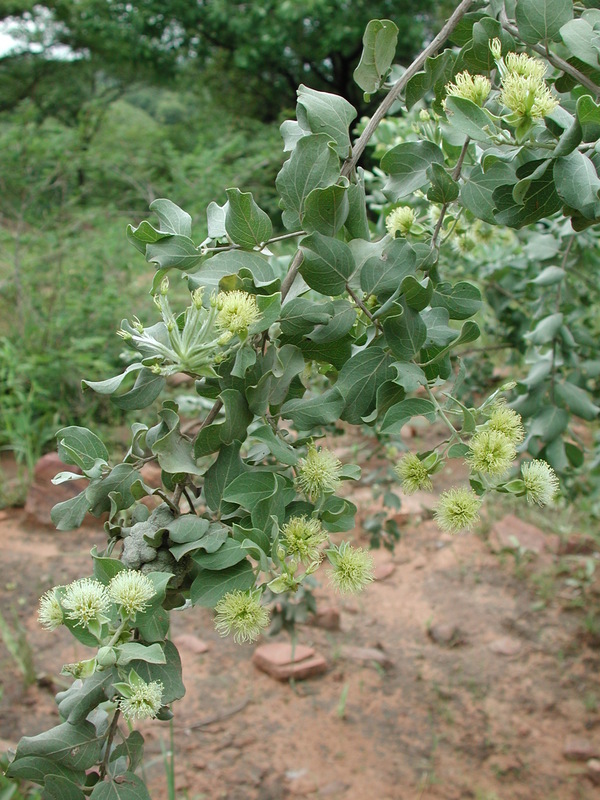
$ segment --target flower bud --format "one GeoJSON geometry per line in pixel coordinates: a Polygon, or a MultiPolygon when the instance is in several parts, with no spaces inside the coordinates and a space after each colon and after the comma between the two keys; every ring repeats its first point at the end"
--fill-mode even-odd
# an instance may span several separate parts
{"type": "Polygon", "coordinates": [[[471,528],[479,521],[478,512],[482,502],[471,489],[462,488],[454,488],[442,493],[439,500],[438,505],[434,512],[434,518],[439,527],[444,531],[452,533],[471,528]]]}
{"type": "Polygon", "coordinates": [[[308,448],[307,457],[299,460],[296,482],[297,487],[312,501],[318,499],[322,494],[335,492],[341,483],[339,476],[343,465],[332,452],[326,449],[316,449],[312,444],[308,448]]]}
{"type": "Polygon", "coordinates": [[[361,591],[374,580],[374,562],[372,556],[361,548],[355,548],[343,541],[338,547],[334,547],[327,551],[327,555],[332,567],[330,578],[332,585],[341,593],[356,593],[361,591]]]}
{"type": "Polygon", "coordinates": [[[269,623],[269,615],[267,610],[260,605],[261,592],[257,590],[242,591],[235,590],[226,594],[215,606],[216,615],[215,626],[220,635],[225,636],[233,632],[234,640],[238,643],[255,641],[263,630],[269,623]]]}
{"type": "Polygon", "coordinates": [[[532,504],[535,503],[541,506],[547,505],[552,502],[559,489],[559,481],[553,469],[543,460],[535,459],[522,464],[521,469],[522,478],[525,489],[525,494],[528,502],[532,504]]]}

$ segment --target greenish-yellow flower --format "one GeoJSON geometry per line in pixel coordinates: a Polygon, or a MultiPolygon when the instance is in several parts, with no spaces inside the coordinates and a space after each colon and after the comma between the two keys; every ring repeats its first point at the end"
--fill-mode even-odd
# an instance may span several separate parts
{"type": "Polygon", "coordinates": [[[64,623],[63,613],[54,588],[47,591],[40,599],[38,614],[38,620],[40,624],[45,630],[52,631],[64,623]]]}
{"type": "Polygon", "coordinates": [[[510,72],[527,77],[531,77],[537,80],[543,79],[547,69],[546,65],[542,60],[531,57],[525,53],[518,53],[511,52],[507,54],[505,61],[506,66],[510,72]]]}
{"type": "Polygon", "coordinates": [[[522,442],[525,436],[525,432],[520,415],[503,403],[498,403],[493,408],[489,419],[486,425],[487,430],[494,430],[503,435],[516,446],[522,442]]]}
{"type": "Polygon", "coordinates": [[[540,119],[551,113],[558,104],[558,100],[549,89],[544,80],[531,75],[522,75],[516,72],[510,72],[502,79],[502,89],[500,95],[500,100],[505,107],[518,117],[528,117],[532,119],[540,119]]]}
{"type": "Polygon", "coordinates": [[[335,492],[341,483],[340,476],[342,465],[334,453],[326,449],[317,449],[313,445],[309,445],[306,458],[299,460],[296,482],[298,489],[302,492],[312,501],[318,499],[322,494],[335,492]]]}
{"type": "Polygon", "coordinates": [[[439,527],[444,531],[452,533],[471,529],[479,520],[479,510],[482,502],[473,491],[463,487],[449,489],[441,495],[434,513],[435,520],[439,527]]]}
{"type": "Polygon", "coordinates": [[[527,502],[532,503],[536,503],[541,506],[551,503],[559,489],[559,481],[553,469],[544,461],[538,459],[522,463],[521,470],[522,479],[525,486],[527,502]]]}
{"type": "Polygon", "coordinates": [[[67,610],[66,616],[80,626],[87,626],[91,623],[105,621],[104,612],[110,607],[110,600],[105,586],[95,579],[86,578],[75,581],[66,587],[64,596],[61,601],[62,608],[67,610]]]}
{"type": "Polygon", "coordinates": [[[109,595],[114,602],[121,606],[123,612],[127,617],[134,618],[137,612],[145,611],[149,602],[156,593],[152,580],[138,570],[129,570],[122,570],[115,575],[110,582],[108,588],[109,595]]]}
{"type": "Polygon", "coordinates": [[[147,683],[137,676],[135,681],[131,679],[127,695],[119,699],[119,707],[127,720],[138,720],[155,718],[162,706],[162,699],[164,687],[160,681],[152,681],[147,683]]]}
{"type": "Polygon", "coordinates": [[[235,290],[227,292],[222,292],[217,295],[216,304],[218,311],[216,322],[218,328],[231,336],[246,334],[250,326],[259,320],[261,316],[255,296],[240,290],[235,290]]]}
{"type": "Polygon", "coordinates": [[[327,534],[323,529],[319,520],[301,516],[291,518],[282,528],[282,537],[286,550],[289,555],[297,558],[303,563],[307,565],[320,561],[322,557],[320,546],[328,539],[327,534]]]}
{"type": "Polygon", "coordinates": [[[445,88],[447,96],[455,96],[469,100],[479,106],[482,106],[491,91],[491,84],[489,79],[482,75],[471,75],[467,70],[456,75],[454,81],[447,84],[445,88]]]}
{"type": "Polygon", "coordinates": [[[330,575],[330,580],[335,589],[341,593],[358,593],[374,580],[374,564],[372,556],[366,551],[361,548],[354,548],[345,541],[338,546],[327,551],[327,555],[332,567],[330,575]]]}
{"type": "Polygon", "coordinates": [[[427,469],[417,455],[412,453],[407,453],[393,470],[402,481],[402,489],[407,494],[412,494],[421,489],[431,490],[433,486],[427,469]]]}
{"type": "Polygon", "coordinates": [[[386,228],[389,234],[394,237],[398,234],[404,236],[410,231],[416,219],[415,214],[412,208],[408,206],[402,206],[392,210],[386,218],[386,228]]]}
{"type": "Polygon", "coordinates": [[[467,459],[472,468],[481,473],[493,476],[500,476],[505,474],[509,469],[516,456],[515,446],[511,440],[497,430],[485,428],[474,435],[470,443],[470,449],[467,459]]]}
{"type": "Polygon", "coordinates": [[[261,592],[257,590],[242,591],[235,590],[226,594],[215,606],[216,615],[215,620],[215,627],[221,636],[226,636],[233,632],[234,640],[238,643],[255,641],[263,630],[269,623],[269,613],[260,603],[261,592]]]}

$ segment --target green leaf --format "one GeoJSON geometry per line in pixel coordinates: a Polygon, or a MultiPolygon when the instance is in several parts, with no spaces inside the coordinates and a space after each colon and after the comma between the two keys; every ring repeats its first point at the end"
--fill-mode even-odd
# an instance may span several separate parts
{"type": "Polygon", "coordinates": [[[561,200],[556,191],[553,174],[553,167],[552,162],[548,161],[545,171],[538,177],[531,181],[521,202],[517,202],[513,195],[514,184],[507,186],[501,186],[494,190],[492,198],[497,208],[493,215],[497,223],[512,227],[519,228],[550,216],[560,210],[562,205],[561,200]]]}
{"type": "Polygon", "coordinates": [[[378,257],[374,256],[367,259],[362,267],[360,274],[360,286],[367,295],[374,295],[378,297],[384,297],[393,293],[408,275],[413,275],[415,271],[416,257],[414,250],[405,239],[394,239],[387,244],[378,257]]]}
{"type": "Polygon", "coordinates": [[[96,579],[105,585],[109,583],[116,574],[126,568],[122,562],[116,558],[99,556],[95,544],[91,551],[93,563],[93,574],[96,579]]]}
{"type": "Polygon", "coordinates": [[[449,458],[463,458],[469,453],[470,449],[468,445],[464,444],[453,444],[449,449],[447,454],[449,458]]]}
{"type": "Polygon", "coordinates": [[[156,592],[145,611],[136,614],[136,626],[142,639],[146,642],[162,642],[169,631],[169,615],[162,606],[168,583],[172,577],[172,573],[152,572],[147,575],[152,581],[156,592]]]}
{"type": "Polygon", "coordinates": [[[427,198],[431,201],[436,203],[445,204],[455,201],[459,195],[459,184],[455,181],[444,167],[437,163],[433,163],[426,171],[427,178],[432,183],[427,193],[427,198]]]}
{"type": "Polygon", "coordinates": [[[446,49],[438,56],[426,58],[424,71],[416,73],[409,81],[406,87],[405,96],[406,105],[408,111],[431,90],[435,88],[437,97],[444,91],[445,86],[455,74],[454,68],[456,56],[450,49],[446,49]]]}
{"type": "Polygon", "coordinates": [[[453,286],[449,283],[439,283],[436,287],[431,302],[432,307],[438,307],[447,308],[450,319],[462,320],[473,316],[482,306],[481,294],[478,288],[474,285],[465,281],[459,281],[453,286]]]}
{"type": "MultiPolygon", "coordinates": [[[[166,382],[164,377],[153,373],[150,369],[142,368],[132,389],[122,394],[111,397],[111,401],[118,407],[124,410],[136,410],[146,408],[158,397],[166,382]]],[[[104,386],[107,390],[110,383],[118,380],[119,386],[122,381],[123,375],[107,381],[98,382],[82,381],[89,387],[102,394],[111,394],[115,389],[104,391],[99,387],[104,386]]],[[[137,367],[140,365],[132,365],[137,367]]]]}
{"type": "Polygon", "coordinates": [[[427,385],[427,379],[423,370],[414,363],[400,362],[394,362],[391,366],[397,371],[397,377],[392,381],[402,387],[407,393],[415,391],[421,386],[427,385]]]}
{"type": "Polygon", "coordinates": [[[297,91],[298,99],[296,109],[297,119],[302,128],[314,134],[327,134],[335,143],[337,152],[341,158],[346,158],[350,151],[350,143],[349,126],[357,115],[356,109],[342,97],[308,88],[301,84],[297,91]]]}
{"type": "Polygon", "coordinates": [[[356,183],[351,183],[348,188],[347,193],[349,205],[349,210],[345,225],[351,239],[362,239],[368,241],[370,240],[370,233],[366,205],[366,200],[364,180],[364,171],[360,166],[357,170],[356,183]]]}
{"type": "Polygon", "coordinates": [[[235,590],[245,591],[253,587],[255,582],[255,576],[249,561],[245,559],[232,567],[218,572],[203,570],[195,578],[190,590],[190,597],[193,605],[199,605],[205,607],[213,608],[224,595],[235,590]]]}
{"type": "Polygon", "coordinates": [[[532,331],[524,335],[524,338],[528,340],[531,344],[538,345],[548,344],[553,341],[557,335],[560,328],[563,323],[564,318],[562,313],[554,313],[540,320],[532,331]]]}
{"type": "Polygon", "coordinates": [[[79,786],[80,780],[76,783],[63,776],[53,775],[49,775],[46,779],[44,785],[43,800],[85,800],[86,796],[79,786]]]}
{"type": "Polygon", "coordinates": [[[333,306],[331,302],[318,303],[303,297],[297,297],[285,303],[281,310],[280,322],[282,335],[292,337],[300,336],[310,332],[318,324],[326,324],[331,318],[333,311],[333,306]]]}
{"type": "Polygon", "coordinates": [[[401,288],[401,296],[408,307],[417,311],[423,311],[429,304],[433,295],[434,288],[433,283],[430,278],[426,278],[421,282],[417,280],[414,276],[408,276],[402,281],[401,288]]]}
{"type": "Polygon", "coordinates": [[[179,207],[169,199],[158,198],[149,205],[150,210],[154,211],[159,219],[160,227],[160,231],[168,233],[191,237],[192,231],[192,219],[190,215],[179,207]]]}
{"type": "Polygon", "coordinates": [[[203,537],[208,532],[210,521],[192,514],[184,514],[169,524],[169,538],[172,543],[181,544],[190,542],[194,542],[203,537]]]}
{"type": "Polygon", "coordinates": [[[263,425],[252,432],[252,438],[264,443],[267,447],[269,451],[279,462],[293,467],[298,462],[298,456],[295,450],[281,438],[275,435],[273,428],[269,425],[263,425]]]}
{"type": "MultiPolygon", "coordinates": [[[[82,783],[85,776],[83,771],[78,772],[68,768],[50,758],[37,756],[16,756],[14,760],[10,763],[5,773],[9,778],[16,779],[23,779],[43,785],[49,776],[60,776],[74,782],[82,783]]],[[[4,795],[0,794],[2,800],[11,800],[12,794],[7,795],[5,799],[4,795]]]]}
{"type": "Polygon", "coordinates": [[[562,281],[566,273],[564,269],[554,266],[549,266],[544,269],[537,277],[527,282],[544,287],[554,285],[562,281]]]}
{"type": "Polygon", "coordinates": [[[219,523],[210,523],[208,532],[200,538],[195,540],[172,546],[168,549],[178,562],[187,554],[201,549],[208,553],[212,553],[218,550],[224,542],[229,538],[229,529],[219,523]]]}
{"type": "Polygon", "coordinates": [[[93,480],[85,491],[86,496],[91,512],[94,516],[99,516],[103,513],[111,510],[111,501],[109,494],[120,494],[119,508],[128,508],[135,503],[135,499],[131,493],[131,487],[134,482],[141,479],[140,473],[129,464],[123,464],[117,465],[101,479],[93,480]]]}
{"type": "Polygon", "coordinates": [[[515,16],[520,35],[527,44],[536,44],[540,42],[549,42],[556,38],[562,26],[573,18],[573,6],[571,0],[517,0],[515,16]]]}
{"type": "Polygon", "coordinates": [[[180,656],[175,645],[169,640],[165,640],[164,648],[165,663],[155,664],[139,660],[132,660],[129,665],[145,682],[158,681],[163,683],[162,703],[167,705],[183,697],[185,693],[185,687],[182,681],[182,673],[180,656]]]}
{"type": "Polygon", "coordinates": [[[274,269],[265,256],[256,252],[233,250],[223,252],[219,252],[203,262],[201,268],[188,278],[188,283],[191,290],[203,287],[207,290],[219,290],[221,281],[230,276],[239,276],[241,289],[241,279],[250,278],[257,288],[273,284],[276,279],[274,269]]]}
{"type": "Polygon", "coordinates": [[[567,206],[579,210],[587,219],[594,219],[600,215],[600,202],[598,198],[598,192],[600,188],[600,181],[592,161],[585,155],[577,150],[568,155],[557,159],[554,165],[554,178],[556,185],[556,190],[559,196],[567,206]]]}
{"type": "Polygon", "coordinates": [[[139,731],[133,730],[126,739],[114,748],[111,753],[109,761],[111,775],[115,776],[127,771],[133,772],[142,762],[143,755],[144,739],[142,735],[139,731]],[[127,769],[120,769],[121,764],[120,760],[126,761],[127,765],[127,769]]]}
{"type": "Polygon", "coordinates": [[[475,164],[461,188],[460,201],[474,216],[491,224],[495,224],[494,212],[496,205],[493,199],[493,193],[498,187],[509,184],[515,180],[514,170],[507,164],[501,161],[495,161],[484,173],[480,164],[475,164]]]}
{"type": "Polygon", "coordinates": [[[335,496],[331,496],[327,500],[324,505],[321,512],[321,517],[324,528],[330,532],[343,532],[351,530],[355,527],[355,517],[357,510],[356,506],[347,499],[335,496]]]}
{"type": "Polygon", "coordinates": [[[144,782],[137,776],[131,772],[127,772],[110,781],[101,781],[95,785],[90,796],[90,800],[151,800],[150,796],[144,782]]]}
{"type": "Polygon", "coordinates": [[[597,33],[592,26],[585,20],[580,18],[578,19],[572,19],[562,26],[560,30],[560,36],[570,52],[572,56],[590,66],[596,70],[600,70],[600,65],[598,59],[599,52],[592,42],[597,33]]]}
{"type": "Polygon", "coordinates": [[[180,432],[180,421],[177,404],[169,401],[164,403],[162,408],[158,413],[161,422],[149,430],[146,435],[146,444],[157,457],[161,469],[170,474],[187,473],[194,475],[199,475],[203,472],[197,465],[192,442],[180,432]]]}
{"type": "Polygon", "coordinates": [[[383,328],[387,342],[394,356],[403,361],[410,361],[418,352],[424,344],[427,338],[427,328],[419,313],[408,307],[396,305],[397,313],[386,317],[383,323],[383,328]]]}
{"type": "Polygon", "coordinates": [[[246,468],[239,455],[241,446],[240,441],[235,441],[221,448],[217,459],[207,472],[204,479],[204,492],[206,503],[211,511],[225,515],[236,509],[236,504],[228,503],[223,500],[224,489],[236,478],[244,472],[246,468]]]}
{"type": "Polygon", "coordinates": [[[373,94],[380,89],[392,65],[394,59],[398,35],[398,29],[394,22],[386,19],[382,20],[372,20],[367,24],[363,38],[363,48],[360,61],[353,74],[354,80],[366,95],[373,94]]]}
{"type": "Polygon", "coordinates": [[[154,243],[146,245],[146,260],[157,265],[161,269],[168,269],[175,268],[188,271],[197,265],[202,259],[202,255],[189,236],[173,235],[161,239],[154,243]]]}
{"type": "Polygon", "coordinates": [[[118,665],[126,665],[135,660],[140,660],[148,663],[157,664],[162,664],[166,663],[166,659],[161,644],[155,643],[149,645],[145,645],[138,642],[131,642],[121,645],[118,649],[118,665]]]}
{"type": "Polygon", "coordinates": [[[432,163],[444,164],[444,157],[440,147],[428,141],[406,142],[397,145],[386,153],[381,160],[381,169],[390,176],[384,187],[384,193],[390,201],[395,202],[422,188],[428,183],[427,171],[432,163]]]}
{"type": "MultiPolygon", "coordinates": [[[[100,757],[102,739],[97,735],[95,727],[89,722],[84,720],[76,724],[65,722],[33,737],[22,737],[18,744],[14,761],[27,756],[38,756],[51,759],[55,762],[73,770],[87,770],[96,764],[100,757]]],[[[10,767],[8,773],[10,775],[10,767]]]]}
{"type": "Polygon", "coordinates": [[[531,438],[538,438],[547,443],[551,442],[563,433],[568,424],[570,416],[566,410],[552,406],[544,406],[531,420],[528,427],[528,440],[531,438]]]}
{"type": "Polygon", "coordinates": [[[71,426],[59,430],[56,435],[58,442],[58,457],[67,464],[74,464],[80,467],[86,473],[90,472],[92,477],[97,477],[101,474],[100,467],[108,462],[109,453],[99,437],[86,428],[71,426]]]}
{"type": "Polygon", "coordinates": [[[51,519],[57,530],[62,531],[77,529],[82,523],[86,514],[90,509],[90,503],[87,498],[85,490],[74,497],[53,506],[50,513],[51,519]]]}
{"type": "Polygon", "coordinates": [[[588,421],[594,421],[600,412],[600,407],[594,404],[588,392],[581,388],[569,382],[555,382],[554,389],[554,395],[558,404],[567,408],[570,412],[579,417],[588,421]]]}
{"type": "Polygon", "coordinates": [[[490,140],[491,135],[498,133],[498,129],[488,113],[470,100],[456,96],[447,96],[445,107],[449,125],[457,131],[473,140],[486,142],[490,140]]]}
{"type": "Polygon", "coordinates": [[[270,218],[255,202],[250,192],[244,193],[236,188],[226,190],[228,202],[225,220],[226,231],[232,241],[244,249],[251,250],[255,247],[259,247],[271,238],[273,230],[270,218]]]}
{"type": "Polygon", "coordinates": [[[355,308],[345,299],[337,299],[332,302],[333,314],[325,323],[316,327],[312,332],[308,334],[307,338],[316,343],[327,343],[337,341],[346,335],[352,328],[356,320],[357,312],[355,308]]]}
{"type": "Polygon", "coordinates": [[[302,137],[298,142],[289,159],[284,164],[276,179],[276,186],[284,209],[283,220],[285,227],[289,230],[296,230],[302,226],[300,220],[304,210],[304,203],[310,192],[317,188],[322,188],[336,183],[339,177],[340,167],[339,158],[335,147],[328,134],[322,133],[302,137]]]}
{"type": "Polygon", "coordinates": [[[355,268],[355,263],[350,249],[347,244],[339,240],[318,233],[314,233],[303,238],[300,245],[304,258],[300,268],[300,273],[308,285],[313,289],[325,295],[338,295],[343,293],[347,283],[355,268]]]}
{"type": "Polygon", "coordinates": [[[290,419],[298,430],[309,431],[316,426],[329,424],[338,420],[345,405],[345,400],[338,388],[334,387],[320,395],[309,399],[300,398],[288,400],[281,408],[280,413],[281,418],[290,419]]]}
{"type": "Polygon", "coordinates": [[[582,135],[583,142],[596,142],[600,137],[600,108],[589,95],[583,95],[578,99],[576,107],[576,117],[581,127],[582,135]]]}
{"type": "Polygon", "coordinates": [[[201,429],[194,443],[194,454],[197,459],[219,450],[222,445],[229,444],[235,440],[244,441],[248,426],[252,420],[253,416],[242,393],[234,389],[225,389],[219,396],[223,404],[224,421],[213,423],[201,429]]]}
{"type": "Polygon", "coordinates": [[[348,193],[346,187],[337,184],[323,188],[317,188],[311,191],[305,200],[304,211],[301,221],[304,228],[308,233],[316,232],[329,236],[334,236],[342,227],[346,221],[349,211],[348,193]]]}
{"type": "Polygon", "coordinates": [[[229,502],[237,504],[248,510],[252,510],[255,504],[261,500],[271,496],[277,487],[276,477],[273,472],[263,471],[245,472],[236,478],[224,489],[223,499],[229,502]]]}
{"type": "Polygon", "coordinates": [[[107,699],[106,690],[116,678],[115,670],[108,670],[98,672],[82,681],[77,680],[67,690],[56,694],[56,700],[59,713],[64,720],[72,724],[83,722],[91,711],[107,699]]]}
{"type": "Polygon", "coordinates": [[[435,406],[431,401],[418,398],[408,398],[395,405],[387,411],[383,420],[381,428],[381,433],[390,434],[399,434],[403,426],[409,422],[415,416],[424,416],[431,422],[435,422],[435,406]]]}
{"type": "Polygon", "coordinates": [[[212,553],[200,552],[196,553],[193,558],[195,562],[205,569],[215,571],[220,571],[230,567],[244,560],[247,555],[247,551],[241,547],[241,543],[230,538],[223,543],[219,549],[212,553]]]}
{"type": "Polygon", "coordinates": [[[341,418],[352,424],[361,424],[364,417],[370,414],[375,407],[378,387],[394,376],[389,355],[382,347],[372,346],[351,357],[345,364],[340,373],[335,387],[342,397],[343,411],[341,418]]]}

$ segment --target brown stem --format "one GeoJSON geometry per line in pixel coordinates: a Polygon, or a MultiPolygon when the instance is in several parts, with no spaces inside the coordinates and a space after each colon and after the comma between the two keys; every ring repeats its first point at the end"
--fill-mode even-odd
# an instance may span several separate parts
{"type": "Polygon", "coordinates": [[[295,279],[303,260],[303,255],[300,249],[298,250],[295,255],[291,263],[287,273],[282,283],[281,290],[281,299],[283,301],[289,292],[295,279]]]}
{"type": "MultiPolygon", "coordinates": [[[[454,181],[457,181],[460,176],[464,160],[467,153],[470,139],[468,135],[463,145],[456,165],[451,176],[454,181]]],[[[445,216],[447,209],[450,204],[447,202],[442,206],[439,218],[434,231],[431,244],[432,250],[437,246],[437,241],[445,216]]]]}
{"type": "Polygon", "coordinates": [[[120,710],[118,707],[115,711],[114,715],[107,733],[105,745],[105,750],[99,772],[101,781],[104,779],[107,773],[112,743],[118,728],[118,723],[120,715],[120,710]]]}
{"type": "Polygon", "coordinates": [[[378,319],[377,321],[371,312],[367,307],[362,300],[352,289],[347,283],[346,286],[346,290],[353,300],[357,307],[359,307],[368,318],[376,327],[380,327],[378,319]]]}
{"type": "Polygon", "coordinates": [[[433,56],[444,43],[472,4],[473,0],[462,0],[440,32],[418,57],[410,65],[399,80],[390,90],[369,121],[363,132],[355,144],[350,157],[342,167],[341,175],[347,177],[352,174],[370,139],[378,126],[390,109],[393,104],[403,91],[412,77],[420,71],[429,57],[433,56]]]}

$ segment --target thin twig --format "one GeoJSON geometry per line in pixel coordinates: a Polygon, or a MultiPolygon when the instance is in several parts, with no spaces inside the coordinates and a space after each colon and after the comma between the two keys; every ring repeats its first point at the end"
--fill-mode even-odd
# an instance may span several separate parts
{"type": "Polygon", "coordinates": [[[347,283],[346,285],[346,289],[348,293],[351,297],[358,308],[360,308],[370,321],[374,323],[376,327],[380,327],[378,320],[375,319],[371,311],[367,307],[362,300],[352,289],[347,283]]]}
{"type": "MultiPolygon", "coordinates": [[[[528,45],[534,51],[543,56],[555,67],[570,75],[597,96],[600,95],[600,87],[579,70],[557,55],[549,52],[547,48],[539,44],[528,45]]],[[[500,21],[504,29],[514,37],[521,38],[517,27],[513,26],[509,21],[504,11],[500,14],[500,21]]]]}
{"type": "Polygon", "coordinates": [[[120,710],[118,707],[115,712],[106,737],[105,750],[99,772],[101,782],[107,774],[108,765],[110,757],[111,748],[113,740],[118,728],[118,723],[120,714],[120,710]]]}
{"type": "Polygon", "coordinates": [[[281,290],[281,300],[283,301],[289,292],[295,279],[303,260],[303,255],[301,250],[298,250],[295,255],[291,263],[287,273],[282,283],[281,290]]]}
{"type": "Polygon", "coordinates": [[[367,145],[378,126],[405,88],[412,77],[420,71],[429,57],[433,56],[444,43],[472,4],[473,0],[463,0],[438,34],[422,53],[416,58],[390,90],[367,124],[363,132],[353,147],[351,155],[342,167],[341,175],[347,177],[352,174],[367,145]]]}
{"type": "MultiPolygon", "coordinates": [[[[454,181],[458,180],[460,176],[464,160],[465,159],[470,141],[470,137],[467,136],[463,145],[456,165],[451,176],[454,181]]],[[[437,241],[445,216],[447,209],[450,204],[449,202],[445,202],[442,206],[439,218],[432,237],[431,246],[432,251],[437,247],[437,241]]]]}

